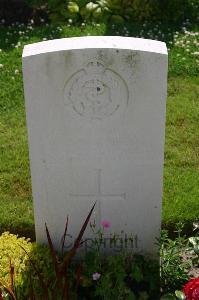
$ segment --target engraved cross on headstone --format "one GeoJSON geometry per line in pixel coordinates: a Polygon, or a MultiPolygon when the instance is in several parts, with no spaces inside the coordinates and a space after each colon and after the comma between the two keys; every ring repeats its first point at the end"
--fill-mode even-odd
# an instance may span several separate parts
{"type": "Polygon", "coordinates": [[[117,197],[117,199],[120,198],[121,200],[125,200],[126,199],[126,195],[125,193],[117,194],[103,194],[101,188],[101,169],[98,169],[97,172],[96,176],[97,182],[97,188],[96,193],[86,194],[75,194],[71,193],[70,196],[78,198],[93,198],[96,202],[96,212],[95,221],[98,229],[101,224],[101,216],[102,218],[101,211],[101,204],[102,200],[106,200],[113,199],[117,197]]]}

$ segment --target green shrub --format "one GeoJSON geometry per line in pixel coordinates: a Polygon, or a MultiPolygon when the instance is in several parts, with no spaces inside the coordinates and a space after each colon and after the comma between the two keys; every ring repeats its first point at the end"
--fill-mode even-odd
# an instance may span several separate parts
{"type": "Polygon", "coordinates": [[[115,23],[120,23],[128,19],[135,21],[154,21],[152,20],[161,21],[177,22],[188,18],[197,20],[198,16],[199,6],[198,0],[92,0],[94,1],[86,0],[75,0],[71,1],[67,0],[31,0],[31,6],[41,6],[41,4],[46,4],[47,10],[49,14],[49,18],[56,23],[63,23],[70,19],[73,21],[82,21],[86,20],[103,21],[111,20],[115,23]]]}
{"type": "MultiPolygon", "coordinates": [[[[67,273],[67,284],[70,290],[70,299],[76,300],[77,294],[83,299],[102,299],[106,300],[119,299],[135,299],[139,300],[146,299],[151,299],[155,300],[160,299],[159,291],[159,262],[131,253],[122,252],[112,256],[105,256],[99,252],[98,246],[91,251],[87,252],[83,261],[75,260],[69,267],[67,273]]],[[[0,283],[6,282],[8,286],[12,282],[10,274],[10,260],[13,267],[14,273],[14,292],[18,300],[36,299],[37,300],[45,298],[42,280],[50,291],[56,290],[56,299],[60,299],[62,289],[59,289],[58,280],[55,266],[60,267],[60,272],[62,266],[70,252],[57,254],[58,264],[53,261],[55,257],[53,253],[53,249],[50,242],[48,246],[31,243],[28,239],[20,238],[15,235],[5,232],[0,237],[0,283]],[[33,289],[35,298],[31,297],[33,289]]],[[[176,289],[180,290],[189,278],[188,273],[189,266],[194,266],[198,267],[198,233],[195,237],[188,238],[181,236],[182,228],[178,228],[178,237],[174,240],[169,239],[167,234],[164,231],[160,242],[161,250],[161,289],[163,293],[167,292],[171,293],[161,299],[182,299],[183,293],[176,290],[176,298],[173,293],[176,289]],[[190,252],[195,249],[196,255],[192,257],[192,264],[190,265],[182,261],[182,255],[185,250],[190,252]],[[193,245],[187,248],[191,244],[193,245]]],[[[50,293],[46,299],[50,300],[55,299],[50,293]]],[[[5,293],[2,284],[0,291],[1,297],[1,289],[5,293]]],[[[69,299],[66,297],[62,299],[69,299]]]]}
{"type": "Polygon", "coordinates": [[[7,244],[9,244],[9,238],[10,236],[7,232],[7,241],[4,242],[5,235],[2,235],[2,254],[3,252],[2,260],[4,260],[4,254],[9,261],[8,275],[10,275],[10,283],[3,278],[0,278],[0,299],[5,300],[7,296],[4,294],[8,293],[12,300],[23,300],[44,299],[49,300],[60,299],[70,299],[76,300],[77,291],[79,279],[78,272],[78,268],[72,272],[71,263],[77,251],[81,244],[84,232],[90,220],[90,218],[96,204],[94,203],[81,228],[77,237],[74,242],[72,247],[68,251],[64,251],[65,241],[67,235],[68,221],[68,216],[63,236],[61,240],[61,249],[60,253],[57,253],[52,242],[50,234],[47,226],[45,223],[46,235],[49,247],[33,243],[31,248],[25,249],[29,243],[29,240],[19,239],[11,235],[12,240],[17,250],[21,248],[24,252],[24,254],[19,253],[15,254],[14,248],[7,253],[7,244]],[[16,255],[23,259],[24,263],[20,274],[17,276],[15,262],[13,258],[15,259],[16,255]],[[16,277],[20,277],[21,274],[21,283],[16,277]],[[27,259],[23,258],[26,254],[27,259]]]}
{"type": "Polygon", "coordinates": [[[199,1],[197,0],[158,0],[159,12],[161,19],[163,20],[176,22],[187,18],[193,19],[197,19],[199,15],[199,1]]]}
{"type": "Polygon", "coordinates": [[[26,266],[27,256],[23,249],[20,247],[23,247],[29,254],[32,248],[32,245],[29,239],[21,238],[19,238],[15,235],[8,232],[4,232],[0,237],[0,280],[4,280],[8,284],[10,284],[10,262],[15,265],[16,277],[16,282],[21,282],[21,275],[24,270],[25,270],[26,266]]]}
{"type": "Polygon", "coordinates": [[[23,23],[28,21],[32,15],[33,14],[33,10],[32,9],[25,0],[17,0],[19,1],[13,0],[0,0],[0,23],[11,24],[17,21],[18,22],[23,22],[23,23]]]}
{"type": "Polygon", "coordinates": [[[36,264],[39,270],[42,270],[43,276],[49,279],[49,280],[53,280],[54,273],[53,272],[52,261],[50,256],[49,247],[30,242],[30,239],[26,239],[10,233],[5,231],[0,237],[0,281],[10,286],[11,282],[10,269],[10,263],[14,269],[14,274],[15,286],[17,287],[18,295],[20,300],[26,299],[29,292],[30,278],[32,278],[32,282],[34,286],[38,289],[38,294],[41,292],[40,285],[35,271],[33,267],[30,262],[30,256],[32,261],[36,262],[36,264]]]}
{"type": "MultiPolygon", "coordinates": [[[[94,252],[88,252],[83,262],[76,261],[70,266],[68,274],[68,283],[70,287],[72,295],[70,299],[76,299],[74,282],[76,282],[79,268],[78,293],[83,299],[102,299],[106,300],[119,299],[146,299],[142,297],[146,297],[155,300],[159,299],[158,293],[159,289],[159,274],[157,261],[153,261],[146,259],[142,256],[137,256],[122,253],[112,256],[105,257],[95,250],[94,252]],[[94,274],[99,274],[100,278],[96,280],[92,279],[94,274]]],[[[0,282],[6,282],[10,286],[10,258],[15,272],[14,278],[15,280],[15,291],[16,299],[21,300],[31,299],[31,290],[34,290],[35,300],[44,299],[44,292],[41,281],[38,275],[39,272],[50,291],[57,284],[57,280],[54,266],[50,252],[50,247],[39,245],[35,243],[31,243],[28,239],[18,237],[7,232],[0,237],[0,249],[1,253],[0,260],[0,282]]],[[[61,291],[56,289],[57,300],[61,291]]],[[[63,259],[61,253],[58,260],[62,263],[63,259]]],[[[56,299],[50,296],[46,299],[56,299]]]]}
{"type": "Polygon", "coordinates": [[[139,21],[161,21],[176,22],[181,21],[187,18],[195,20],[198,20],[199,16],[199,0],[24,0],[19,2],[20,6],[13,6],[14,4],[7,7],[6,0],[3,0],[4,4],[0,4],[0,17],[5,18],[7,22],[15,20],[17,15],[19,20],[25,20],[31,17],[36,18],[40,15],[48,15],[50,20],[55,23],[64,23],[69,20],[73,22],[92,21],[96,21],[100,22],[111,21],[114,23],[120,23],[126,20],[139,21]]]}
{"type": "Polygon", "coordinates": [[[106,0],[101,0],[93,2],[92,2],[88,0],[66,1],[60,1],[56,0],[58,1],[48,1],[49,17],[52,22],[58,23],[62,23],[67,21],[68,20],[72,20],[73,22],[90,20],[99,20],[103,21],[108,17],[109,13],[106,3],[106,0]]]}
{"type": "Polygon", "coordinates": [[[16,286],[18,294],[19,300],[25,300],[29,299],[31,290],[32,289],[36,291],[37,299],[42,299],[44,295],[43,289],[35,267],[36,267],[38,271],[42,274],[42,276],[51,287],[55,283],[56,279],[54,268],[52,263],[52,259],[50,254],[50,250],[48,246],[33,243],[30,251],[28,254],[28,258],[26,261],[26,265],[25,269],[21,272],[21,283],[16,286]]]}
{"type": "Polygon", "coordinates": [[[178,289],[183,287],[183,285],[189,278],[187,271],[190,267],[188,262],[183,261],[182,256],[187,246],[188,241],[186,237],[181,236],[181,230],[179,227],[178,236],[175,240],[169,239],[167,231],[162,231],[162,238],[160,251],[161,263],[161,286],[164,292],[171,292],[178,289]]]}

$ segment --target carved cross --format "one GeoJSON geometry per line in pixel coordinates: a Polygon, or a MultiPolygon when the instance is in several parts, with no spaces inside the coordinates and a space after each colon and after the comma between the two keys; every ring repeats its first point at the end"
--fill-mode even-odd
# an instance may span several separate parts
{"type": "Polygon", "coordinates": [[[75,194],[71,193],[70,196],[77,198],[93,198],[94,201],[96,201],[96,212],[97,210],[96,217],[96,223],[98,229],[101,224],[101,204],[102,200],[106,200],[113,199],[117,197],[122,198],[120,199],[124,200],[126,199],[126,195],[125,193],[117,194],[103,194],[102,190],[101,189],[101,169],[98,169],[97,172],[96,176],[97,186],[96,193],[92,194],[75,194]]]}

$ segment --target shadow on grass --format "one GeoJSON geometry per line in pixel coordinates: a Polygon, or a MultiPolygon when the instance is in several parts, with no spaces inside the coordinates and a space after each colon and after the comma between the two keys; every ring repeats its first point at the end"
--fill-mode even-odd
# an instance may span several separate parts
{"type": "Polygon", "coordinates": [[[123,24],[118,24],[116,25],[111,23],[107,24],[106,29],[107,29],[105,35],[115,35],[128,36],[149,39],[153,39],[165,42],[168,46],[168,44],[172,44],[174,41],[176,32],[180,33],[184,33],[185,30],[193,31],[198,30],[198,26],[196,22],[192,23],[188,22],[182,23],[177,23],[157,22],[126,22],[123,24]]]}
{"type": "Polygon", "coordinates": [[[0,228],[0,235],[4,232],[8,231],[9,232],[13,234],[15,234],[19,236],[20,237],[30,238],[32,242],[36,240],[35,231],[35,227],[30,225],[23,224],[19,227],[15,227],[5,226],[0,228]]]}
{"type": "Polygon", "coordinates": [[[57,28],[57,27],[53,25],[49,25],[47,26],[45,25],[33,27],[32,25],[26,25],[22,24],[22,25],[18,24],[20,25],[6,27],[8,26],[6,26],[0,25],[0,49],[1,49],[5,51],[9,51],[13,50],[14,47],[17,47],[18,43],[21,42],[21,38],[23,41],[23,43],[28,44],[31,42],[36,42],[41,41],[44,37],[48,40],[49,39],[57,39],[61,38],[61,33],[57,28]]]}
{"type": "MultiPolygon", "coordinates": [[[[181,23],[141,22],[135,22],[127,21],[122,24],[113,24],[109,22],[105,23],[106,30],[105,31],[105,35],[109,36],[119,35],[123,36],[127,35],[132,37],[136,37],[150,39],[155,39],[166,42],[168,44],[172,44],[174,40],[176,32],[184,32],[184,29],[193,31],[198,29],[197,23],[181,23]]],[[[16,45],[20,41],[22,36],[20,33],[27,32],[28,41],[33,39],[36,40],[42,40],[42,38],[51,39],[58,39],[63,37],[62,30],[57,30],[59,27],[58,25],[49,24],[45,24],[33,27],[31,24],[26,25],[22,24],[22,25],[19,24],[15,26],[6,26],[0,25],[0,48],[3,50],[12,50],[14,45],[16,45]]],[[[80,23],[73,26],[74,28],[70,31],[74,31],[75,26],[79,30],[84,32],[82,27],[80,23]]],[[[64,25],[60,27],[67,27],[68,26],[64,25]]]]}
{"type": "MultiPolygon", "coordinates": [[[[3,232],[7,231],[13,234],[15,234],[19,236],[20,237],[30,238],[32,242],[35,242],[36,240],[35,228],[34,225],[23,225],[19,227],[1,227],[0,230],[0,236],[3,232]]],[[[167,230],[169,238],[175,239],[178,235],[178,225],[173,223],[164,223],[164,220],[162,223],[162,230],[167,230]]],[[[189,237],[193,235],[193,223],[191,222],[187,222],[183,224],[183,226],[181,234],[187,237],[189,237]]]]}

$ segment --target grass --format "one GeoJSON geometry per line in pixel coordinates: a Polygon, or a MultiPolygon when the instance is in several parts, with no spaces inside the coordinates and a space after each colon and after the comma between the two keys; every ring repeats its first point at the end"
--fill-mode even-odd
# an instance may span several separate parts
{"type": "Polygon", "coordinates": [[[195,77],[189,77],[185,78],[179,77],[173,77],[169,79],[167,109],[166,135],[165,154],[164,183],[164,193],[163,220],[167,225],[176,223],[177,222],[191,222],[197,219],[199,215],[199,130],[199,78],[195,77]]]}
{"type": "Polygon", "coordinates": [[[181,26],[169,27],[162,24],[131,24],[127,26],[113,26],[102,24],[74,26],[69,24],[64,26],[52,26],[46,25],[35,27],[30,24],[26,26],[21,25],[6,27],[0,26],[0,157],[0,231],[9,230],[28,236],[32,235],[34,231],[34,223],[31,192],[31,185],[29,165],[27,136],[23,92],[21,65],[21,56],[23,45],[41,40],[65,37],[87,35],[116,35],[135,36],[162,40],[166,41],[169,48],[169,73],[165,155],[164,182],[163,213],[163,222],[167,227],[172,226],[180,221],[190,224],[199,217],[199,207],[198,202],[199,194],[199,95],[199,58],[197,51],[199,44],[198,27],[187,22],[181,26]]]}

